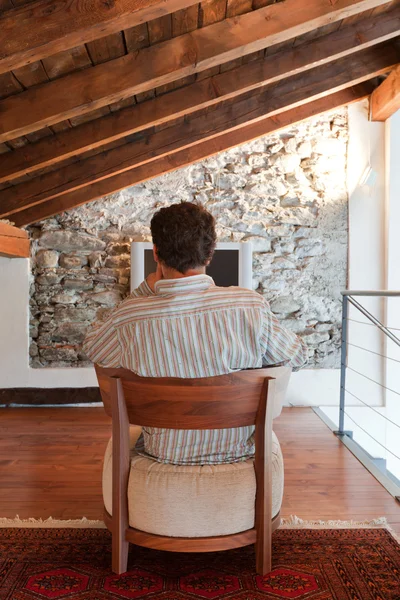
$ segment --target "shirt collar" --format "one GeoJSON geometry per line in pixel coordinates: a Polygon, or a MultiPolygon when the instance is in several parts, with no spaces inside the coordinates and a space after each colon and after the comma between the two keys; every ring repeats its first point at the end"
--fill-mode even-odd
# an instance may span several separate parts
{"type": "Polygon", "coordinates": [[[158,295],[170,295],[194,293],[207,290],[211,287],[215,286],[213,279],[207,275],[202,274],[192,276],[175,279],[164,280],[160,280],[155,283],[155,293],[158,295]]]}

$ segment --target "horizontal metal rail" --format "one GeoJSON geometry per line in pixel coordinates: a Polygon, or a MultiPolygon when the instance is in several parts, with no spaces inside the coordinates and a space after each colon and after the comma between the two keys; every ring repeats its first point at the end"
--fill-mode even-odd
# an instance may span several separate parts
{"type": "Polygon", "coordinates": [[[363,290],[346,290],[341,292],[341,296],[351,296],[380,297],[400,297],[400,291],[376,290],[367,291],[363,290]]]}

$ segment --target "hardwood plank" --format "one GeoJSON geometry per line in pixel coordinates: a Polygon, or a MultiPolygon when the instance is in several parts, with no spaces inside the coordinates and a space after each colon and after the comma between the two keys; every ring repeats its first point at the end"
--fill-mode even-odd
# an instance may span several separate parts
{"type": "Polygon", "coordinates": [[[364,98],[369,96],[372,90],[369,85],[361,85],[354,88],[350,88],[296,108],[265,119],[237,130],[224,134],[149,163],[126,171],[30,208],[18,212],[13,215],[13,220],[20,226],[35,222],[61,212],[117,191],[203,159],[266,134],[280,129],[315,115],[364,98]]]}
{"type": "Polygon", "coordinates": [[[12,4],[11,0],[0,0],[0,16],[2,11],[5,11],[10,9],[13,8],[13,4],[12,4]]]}
{"type": "Polygon", "coordinates": [[[71,125],[69,121],[67,119],[66,121],[62,121],[58,123],[51,126],[51,130],[55,133],[58,133],[67,130],[71,128],[71,125]]]}
{"type": "Polygon", "coordinates": [[[128,29],[124,31],[125,41],[128,52],[132,52],[139,49],[149,46],[149,38],[147,24],[143,23],[132,28],[128,29]]]}
{"type": "Polygon", "coordinates": [[[28,239],[28,235],[26,231],[22,230],[7,223],[3,222],[0,221],[0,235],[3,236],[11,237],[15,237],[23,239],[28,239]]]}
{"type": "Polygon", "coordinates": [[[81,46],[73,49],[60,52],[47,58],[43,59],[42,63],[49,78],[51,80],[57,79],[67,74],[90,67],[91,65],[91,61],[85,46],[81,46]]]}
{"type": "Polygon", "coordinates": [[[44,68],[42,63],[39,61],[24,66],[14,70],[13,74],[18,81],[26,88],[32,87],[32,86],[47,82],[49,79],[44,68]]]}
{"type": "Polygon", "coordinates": [[[125,55],[125,49],[123,33],[119,32],[87,43],[86,46],[91,60],[94,65],[102,63],[125,55]]]}
{"type": "Polygon", "coordinates": [[[384,121],[394,114],[398,110],[400,109],[400,65],[394,69],[386,79],[372,94],[370,104],[370,119],[373,121],[384,121]]]}
{"type": "Polygon", "coordinates": [[[27,134],[26,137],[30,142],[34,143],[42,139],[47,138],[54,135],[51,129],[47,127],[27,134]]]}
{"type": "Polygon", "coordinates": [[[150,45],[162,42],[168,40],[172,37],[172,24],[171,15],[167,14],[162,16],[147,23],[149,37],[149,41],[150,45]]]}
{"type": "Polygon", "coordinates": [[[227,0],[227,12],[225,16],[230,17],[246,13],[252,11],[252,0],[227,0]]]}
{"type": "Polygon", "coordinates": [[[172,14],[172,38],[195,30],[198,25],[198,20],[199,6],[200,5],[196,4],[188,8],[183,9],[172,14]]]}
{"type": "Polygon", "coordinates": [[[29,143],[26,137],[24,136],[22,137],[16,138],[12,140],[7,141],[7,145],[11,148],[15,150],[19,149],[23,147],[29,143]]]}
{"type": "Polygon", "coordinates": [[[226,0],[205,0],[200,3],[199,12],[199,27],[205,27],[218,22],[222,21],[226,16],[226,0]]]}
{"type": "MultiPolygon", "coordinates": [[[[0,438],[5,442],[0,449],[0,475],[3,492],[0,496],[0,516],[14,518],[17,513],[23,518],[55,518],[64,519],[85,517],[102,520],[102,501],[101,482],[102,460],[106,445],[111,434],[111,423],[102,408],[1,409],[0,426],[0,438]],[[69,447],[61,445],[62,439],[68,439],[69,447]],[[86,438],[93,445],[81,445],[86,438]]],[[[363,520],[386,516],[391,526],[400,534],[400,506],[309,408],[284,408],[280,417],[274,421],[274,429],[282,447],[285,469],[285,488],[281,515],[286,518],[294,514],[304,519],[323,519],[363,520]],[[306,473],[304,479],[298,476],[299,470],[306,473]],[[301,448],[301,454],[297,455],[296,448],[301,448]],[[367,502],[371,496],[372,504],[367,502]]]]}
{"type": "Polygon", "coordinates": [[[6,223],[0,222],[0,256],[8,258],[28,258],[30,254],[30,244],[27,233],[6,223]]]}
{"type": "Polygon", "coordinates": [[[0,75],[0,99],[5,98],[11,95],[17,94],[22,91],[23,91],[23,87],[20,83],[12,73],[5,73],[0,75]]]}
{"type": "Polygon", "coordinates": [[[171,0],[167,2],[160,0],[118,0],[118,2],[92,2],[88,0],[70,0],[59,2],[52,0],[38,0],[34,5],[8,11],[0,16],[0,28],[2,35],[0,42],[0,74],[54,54],[120,31],[180,9],[193,5],[193,0],[171,0]]]}
{"type": "Polygon", "coordinates": [[[328,0],[287,0],[281,3],[229,19],[138,51],[81,72],[71,74],[61,79],[22,93],[12,99],[5,99],[0,104],[0,142],[7,140],[98,108],[133,95],[147,91],[175,80],[226,62],[296,36],[370,7],[380,6],[385,0],[338,0],[333,4],[328,0]]]}
{"type": "Polygon", "coordinates": [[[144,138],[142,134],[132,137],[128,143],[23,183],[11,187],[0,192],[0,216],[7,216],[100,180],[191,146],[260,119],[273,116],[283,110],[288,110],[369,79],[392,68],[398,62],[398,54],[391,45],[387,44],[380,48],[380,53],[374,49],[368,49],[358,54],[351,66],[339,61],[309,71],[264,88],[261,93],[257,90],[241,97],[237,100],[225,103],[204,115],[188,117],[182,123],[158,132],[144,138]]]}
{"type": "MultiPolygon", "coordinates": [[[[294,50],[288,50],[280,55],[266,58],[238,68],[229,74],[217,75],[210,81],[201,80],[180,92],[173,92],[161,99],[156,99],[98,121],[66,132],[50,141],[46,140],[3,158],[0,164],[0,182],[10,181],[23,175],[50,165],[155,125],[161,124],[247,91],[265,83],[272,83],[305,70],[345,56],[355,50],[360,51],[380,41],[396,35],[400,29],[400,7],[378,20],[364,21],[353,27],[325,36],[316,42],[306,44],[294,50]]],[[[134,103],[134,98],[127,101],[134,103]]]]}
{"type": "Polygon", "coordinates": [[[29,258],[30,253],[30,249],[29,240],[24,240],[14,237],[0,236],[0,256],[7,258],[29,258]]]}
{"type": "Polygon", "coordinates": [[[74,127],[81,125],[81,124],[97,120],[97,119],[105,116],[110,114],[110,110],[107,106],[98,109],[89,113],[72,118],[69,120],[70,124],[74,127]]]}

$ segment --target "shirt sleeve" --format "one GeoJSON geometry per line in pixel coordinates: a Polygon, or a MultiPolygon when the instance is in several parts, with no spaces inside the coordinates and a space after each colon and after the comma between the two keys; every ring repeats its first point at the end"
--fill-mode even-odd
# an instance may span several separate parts
{"type": "MultiPolygon", "coordinates": [[[[83,344],[83,350],[87,357],[94,363],[104,367],[113,368],[117,368],[121,366],[121,348],[116,329],[113,320],[113,313],[104,323],[95,323],[89,330],[83,344]]],[[[132,291],[130,297],[147,297],[155,295],[145,279],[136,289],[132,291]]]]}
{"type": "Polygon", "coordinates": [[[113,321],[112,315],[104,322],[93,325],[89,330],[83,344],[83,351],[92,362],[101,366],[111,368],[116,368],[120,367],[121,357],[121,349],[116,330],[113,321]]]}
{"type": "Polygon", "coordinates": [[[265,349],[263,356],[263,365],[265,366],[283,362],[291,366],[296,371],[307,363],[308,357],[307,347],[303,340],[293,332],[283,327],[270,309],[268,302],[264,300],[263,305],[263,318],[261,338],[261,342],[263,349],[265,349]]]}

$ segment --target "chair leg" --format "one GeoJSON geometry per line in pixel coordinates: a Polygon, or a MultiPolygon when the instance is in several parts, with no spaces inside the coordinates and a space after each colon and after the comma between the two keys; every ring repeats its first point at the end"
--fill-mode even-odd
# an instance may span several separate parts
{"type": "Polygon", "coordinates": [[[266,535],[266,532],[262,532],[258,537],[255,545],[256,557],[256,570],[258,574],[263,576],[271,572],[272,568],[272,542],[271,535],[266,535]]]}
{"type": "Polygon", "coordinates": [[[117,574],[121,574],[127,571],[128,558],[129,546],[129,542],[125,540],[125,533],[120,530],[112,533],[112,571],[117,574]]]}

